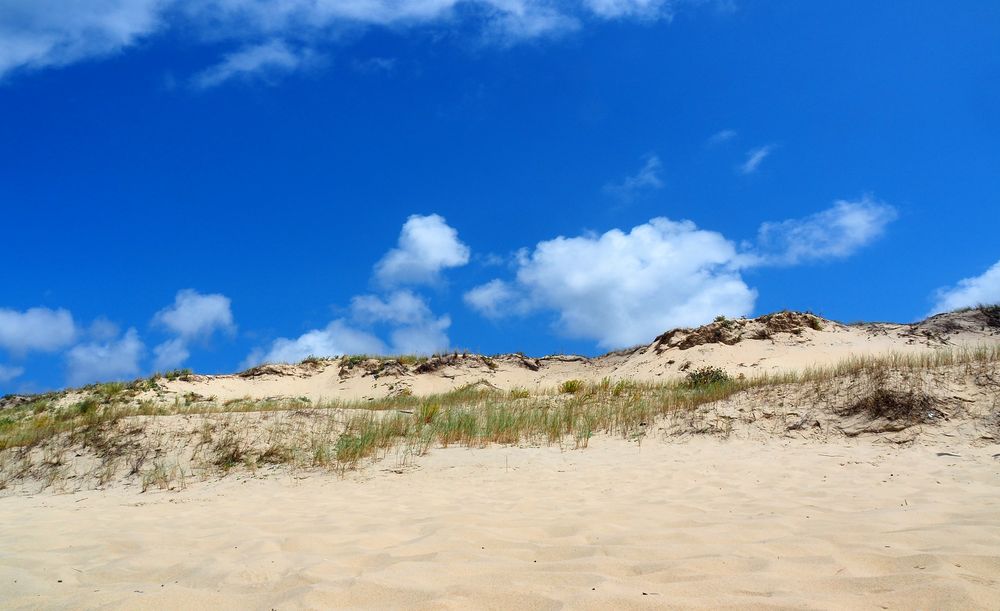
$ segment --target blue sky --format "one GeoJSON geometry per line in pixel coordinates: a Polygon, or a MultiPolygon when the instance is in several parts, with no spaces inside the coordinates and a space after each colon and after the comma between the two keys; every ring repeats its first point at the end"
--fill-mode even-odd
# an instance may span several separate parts
{"type": "Polygon", "coordinates": [[[808,309],[837,320],[915,320],[937,310],[1000,299],[1000,4],[986,2],[906,3],[768,1],[540,0],[101,0],[79,10],[65,0],[16,0],[0,5],[0,192],[7,262],[0,287],[0,392],[25,392],[188,366],[200,372],[228,372],[265,360],[295,360],[311,353],[471,351],[592,354],[645,341],[672,326],[783,309],[808,309]]]}

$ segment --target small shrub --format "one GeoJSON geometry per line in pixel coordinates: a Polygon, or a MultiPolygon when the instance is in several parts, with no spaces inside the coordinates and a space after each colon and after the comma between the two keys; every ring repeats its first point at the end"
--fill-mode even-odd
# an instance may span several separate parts
{"type": "MultiPolygon", "coordinates": [[[[722,327],[726,329],[732,329],[735,323],[733,320],[729,319],[724,315],[720,315],[715,317],[714,322],[719,324],[722,327]]],[[[721,337],[717,337],[716,339],[721,340],[721,337]]]]}
{"type": "Polygon", "coordinates": [[[976,307],[985,317],[987,326],[994,328],[1000,328],[1000,304],[995,304],[987,305],[983,304],[976,307]]]}
{"type": "Polygon", "coordinates": [[[814,316],[809,316],[807,323],[810,328],[817,331],[821,331],[824,327],[818,318],[814,316]]]}
{"type": "Polygon", "coordinates": [[[352,368],[357,366],[361,364],[370,358],[368,355],[350,355],[342,357],[341,362],[341,366],[347,368],[352,368]]]}
{"type": "Polygon", "coordinates": [[[730,376],[721,368],[712,366],[705,366],[689,372],[686,377],[687,384],[691,387],[695,388],[700,387],[725,383],[731,380],[730,376]]]}
{"type": "Polygon", "coordinates": [[[576,379],[568,380],[564,382],[560,385],[559,389],[562,394],[575,394],[582,390],[584,385],[583,381],[576,379]]]}
{"type": "Polygon", "coordinates": [[[94,397],[89,397],[75,404],[72,410],[63,413],[62,415],[65,420],[75,415],[86,415],[94,412],[99,408],[99,403],[94,397]]]}
{"type": "Polygon", "coordinates": [[[885,420],[897,422],[907,425],[937,422],[945,418],[944,414],[936,408],[934,399],[926,393],[914,390],[908,391],[899,391],[878,387],[859,399],[852,404],[837,411],[838,415],[845,416],[851,416],[860,415],[869,420],[885,420]]]}
{"type": "Polygon", "coordinates": [[[528,399],[531,395],[529,389],[517,387],[519,388],[514,388],[509,391],[509,398],[514,399],[528,399]]]}

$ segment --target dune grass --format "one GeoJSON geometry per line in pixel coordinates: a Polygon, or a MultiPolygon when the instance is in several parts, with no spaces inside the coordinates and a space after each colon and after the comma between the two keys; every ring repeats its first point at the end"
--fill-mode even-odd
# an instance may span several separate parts
{"type": "Polygon", "coordinates": [[[0,466],[13,463],[22,475],[28,471],[24,457],[36,456],[38,461],[58,466],[60,453],[76,447],[99,457],[100,481],[111,480],[117,468],[144,478],[144,485],[162,487],[178,469],[150,461],[150,453],[138,455],[128,434],[139,435],[150,419],[141,416],[201,415],[205,426],[196,452],[204,464],[224,473],[236,467],[280,464],[351,469],[366,459],[377,459],[396,449],[417,456],[436,446],[483,447],[494,444],[555,444],[586,448],[592,436],[599,433],[640,440],[659,418],[672,414],[688,414],[700,407],[751,389],[784,385],[827,382],[843,378],[884,379],[887,372],[913,373],[937,369],[1000,363],[1000,345],[968,349],[853,357],[835,365],[785,373],[736,378],[721,370],[700,370],[690,378],[659,383],[604,379],[595,383],[571,379],[554,388],[531,392],[520,388],[504,391],[479,383],[437,395],[389,397],[372,401],[340,401],[315,405],[304,399],[259,401],[247,399],[223,402],[196,397],[178,398],[172,405],[137,400],[142,382],[93,385],[75,403],[57,406],[57,398],[50,395],[4,410],[0,416],[0,466]],[[252,431],[239,416],[270,412],[300,413],[311,418],[309,427],[276,427],[252,431]]]}

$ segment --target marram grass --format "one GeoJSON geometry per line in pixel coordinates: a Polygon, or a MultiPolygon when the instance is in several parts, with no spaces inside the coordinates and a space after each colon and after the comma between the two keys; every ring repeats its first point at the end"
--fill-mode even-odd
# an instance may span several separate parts
{"type": "MultiPolygon", "coordinates": [[[[983,365],[1000,362],[1000,345],[968,349],[853,357],[834,365],[794,372],[746,377],[712,377],[709,383],[693,384],[685,380],[655,383],[605,379],[596,383],[577,381],[533,394],[523,389],[504,391],[472,385],[442,394],[421,397],[402,396],[370,401],[339,401],[315,405],[304,399],[273,401],[238,400],[221,403],[190,398],[166,405],[134,401],[133,384],[95,385],[83,400],[71,406],[55,409],[52,396],[5,410],[0,417],[0,464],[15,456],[23,456],[35,449],[82,447],[101,450],[96,453],[120,460],[114,449],[124,446],[112,437],[116,424],[138,416],[206,415],[297,410],[330,414],[307,432],[272,430],[262,439],[234,429],[215,434],[206,430],[203,442],[209,463],[224,471],[240,465],[290,464],[351,469],[364,460],[382,457],[395,448],[418,455],[435,446],[483,447],[493,444],[565,444],[586,448],[591,436],[600,433],[639,439],[660,416],[689,413],[699,406],[723,400],[745,390],[773,386],[821,382],[854,377],[876,378],[888,371],[917,372],[939,368],[983,365]]],[[[157,462],[154,471],[142,471],[151,486],[162,481],[172,470],[157,462]]]]}

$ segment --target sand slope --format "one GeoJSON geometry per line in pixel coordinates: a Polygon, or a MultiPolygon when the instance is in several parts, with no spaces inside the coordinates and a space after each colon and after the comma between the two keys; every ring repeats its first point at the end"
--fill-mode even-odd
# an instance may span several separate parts
{"type": "Polygon", "coordinates": [[[233,399],[306,398],[314,402],[379,398],[405,392],[420,395],[446,392],[468,384],[484,382],[501,389],[523,388],[533,391],[552,388],[569,379],[596,381],[606,378],[655,381],[681,378],[686,372],[706,365],[721,367],[732,376],[782,372],[835,364],[851,356],[920,352],[1000,343],[1000,324],[986,319],[982,311],[942,314],[916,324],[877,323],[846,325],[802,313],[782,312],[751,319],[719,321],[696,329],[670,330],[646,345],[593,358],[566,355],[532,358],[521,355],[487,356],[460,354],[437,357],[423,363],[378,359],[356,362],[346,359],[332,359],[293,365],[268,365],[235,375],[197,376],[169,382],[156,400],[168,403],[189,393],[224,401],[233,399]]]}
{"type": "Polygon", "coordinates": [[[72,495],[17,497],[0,500],[0,606],[7,608],[216,608],[220,609],[375,608],[718,608],[997,608],[1000,583],[1000,467],[996,447],[940,446],[899,447],[848,441],[832,443],[723,441],[699,438],[681,444],[595,439],[587,450],[561,452],[556,448],[437,449],[414,466],[397,469],[392,461],[345,479],[315,473],[301,479],[287,474],[250,480],[232,477],[179,492],[138,494],[117,489],[72,495]]]}

